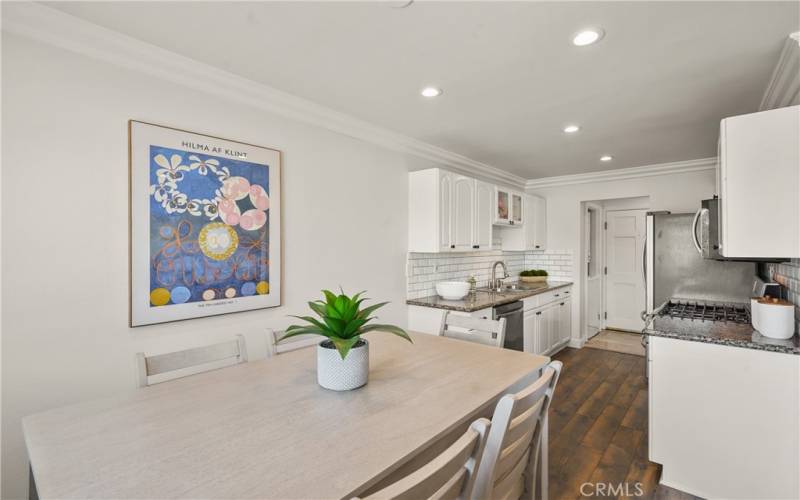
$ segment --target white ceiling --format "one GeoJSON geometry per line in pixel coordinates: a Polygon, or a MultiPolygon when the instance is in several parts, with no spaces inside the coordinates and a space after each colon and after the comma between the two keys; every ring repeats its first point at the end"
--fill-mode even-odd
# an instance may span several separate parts
{"type": "Polygon", "coordinates": [[[391,7],[401,3],[53,2],[50,6],[120,32],[497,167],[528,179],[715,156],[719,120],[723,117],[756,111],[787,34],[800,28],[800,2],[758,2],[434,3],[418,2],[403,10],[391,7]],[[598,45],[574,47],[570,35],[585,26],[603,26],[607,35],[598,45]],[[433,100],[422,98],[418,92],[426,84],[441,86],[445,94],[433,100]],[[583,130],[570,136],[560,132],[566,123],[579,123],[583,130]],[[600,163],[600,154],[614,154],[614,162],[600,163]]]}

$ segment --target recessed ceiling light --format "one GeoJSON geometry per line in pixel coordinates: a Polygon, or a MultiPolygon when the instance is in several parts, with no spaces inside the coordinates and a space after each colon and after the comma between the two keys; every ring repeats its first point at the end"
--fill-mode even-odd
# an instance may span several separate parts
{"type": "Polygon", "coordinates": [[[442,94],[442,90],[440,88],[434,87],[426,87],[421,90],[421,95],[429,98],[436,97],[442,94]]]}
{"type": "Polygon", "coordinates": [[[604,35],[604,31],[599,28],[593,28],[591,29],[583,30],[574,35],[572,41],[574,45],[579,46],[583,46],[590,45],[599,41],[604,35]]]}
{"type": "Polygon", "coordinates": [[[613,160],[613,156],[609,155],[604,155],[600,157],[600,161],[604,162],[608,162],[613,160]]]}
{"type": "Polygon", "coordinates": [[[566,133],[574,133],[580,130],[580,127],[577,125],[569,125],[565,127],[564,127],[563,131],[566,133]]]}

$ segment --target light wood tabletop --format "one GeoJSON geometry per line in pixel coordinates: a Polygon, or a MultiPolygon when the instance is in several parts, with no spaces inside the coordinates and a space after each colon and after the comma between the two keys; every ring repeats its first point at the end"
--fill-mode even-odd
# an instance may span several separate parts
{"type": "Polygon", "coordinates": [[[370,372],[367,386],[350,392],[332,392],[317,386],[315,348],[303,349],[261,361],[246,363],[135,390],[112,397],[47,411],[23,418],[24,434],[40,498],[346,498],[367,491],[449,434],[492,409],[495,402],[512,387],[530,379],[550,360],[546,357],[413,332],[414,345],[392,335],[378,332],[365,335],[370,344],[370,372]]]}

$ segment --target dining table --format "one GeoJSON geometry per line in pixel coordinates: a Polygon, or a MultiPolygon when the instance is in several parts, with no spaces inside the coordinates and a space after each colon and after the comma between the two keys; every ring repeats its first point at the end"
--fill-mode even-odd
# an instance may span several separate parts
{"type": "MultiPolygon", "coordinates": [[[[372,332],[362,337],[369,341],[370,368],[367,386],[340,393],[322,388],[316,382],[316,348],[306,348],[140,388],[27,416],[22,420],[32,479],[39,498],[131,499],[136,498],[282,498],[349,498],[366,495],[413,471],[447,447],[476,418],[492,415],[496,402],[506,393],[516,391],[535,380],[549,361],[548,357],[411,331],[412,343],[383,332],[372,332]]],[[[547,493],[547,434],[545,426],[538,472],[542,497],[547,493]]]]}

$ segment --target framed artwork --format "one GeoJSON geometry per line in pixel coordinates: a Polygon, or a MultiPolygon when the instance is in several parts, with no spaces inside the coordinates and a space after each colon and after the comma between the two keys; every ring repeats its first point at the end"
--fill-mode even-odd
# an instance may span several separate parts
{"type": "Polygon", "coordinates": [[[130,214],[130,327],[278,306],[281,300],[281,154],[277,150],[132,120],[129,124],[130,214]]]}

